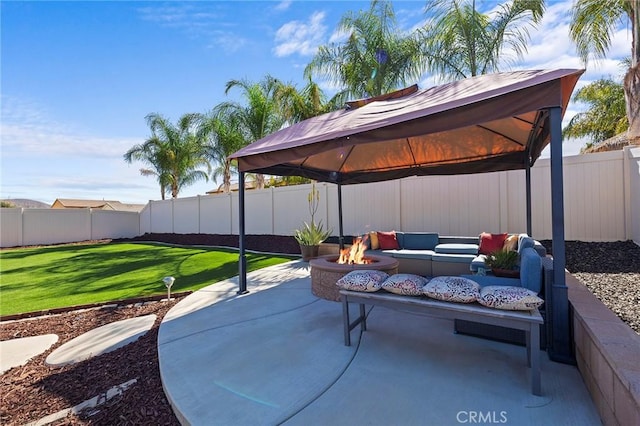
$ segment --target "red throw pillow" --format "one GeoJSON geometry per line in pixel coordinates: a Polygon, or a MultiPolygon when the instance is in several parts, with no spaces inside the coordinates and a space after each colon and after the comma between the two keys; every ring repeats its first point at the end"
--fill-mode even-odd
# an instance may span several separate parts
{"type": "Polygon", "coordinates": [[[395,230],[390,232],[377,232],[378,240],[380,249],[385,250],[396,249],[400,248],[397,240],[395,230]]]}
{"type": "Polygon", "coordinates": [[[505,241],[508,235],[507,233],[501,234],[491,234],[482,232],[480,235],[480,239],[479,252],[481,254],[488,255],[494,252],[502,249],[505,241]]]}

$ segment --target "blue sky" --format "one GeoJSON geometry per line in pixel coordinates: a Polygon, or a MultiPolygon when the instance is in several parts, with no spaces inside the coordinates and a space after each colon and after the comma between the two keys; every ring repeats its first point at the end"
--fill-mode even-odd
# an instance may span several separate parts
{"type": "MultiPolygon", "coordinates": [[[[218,103],[235,98],[224,94],[224,84],[231,79],[259,80],[266,74],[302,86],[302,71],[318,47],[335,37],[336,24],[345,12],[369,8],[369,1],[201,1],[197,2],[113,1],[108,2],[76,1],[61,2],[41,1],[17,2],[0,2],[1,23],[1,153],[0,198],[28,198],[51,203],[57,198],[103,199],[137,203],[160,198],[157,181],[139,174],[140,163],[126,164],[121,157],[131,146],[143,142],[150,135],[144,117],[151,112],[161,113],[173,121],[186,112],[206,112],[218,103]]],[[[509,69],[583,68],[568,35],[569,16],[572,0],[548,1],[544,22],[531,33],[528,52],[523,60],[509,69]]],[[[606,60],[590,63],[578,87],[602,77],[619,78],[623,72],[617,61],[630,53],[631,33],[622,22],[606,60]]],[[[395,1],[394,6],[401,28],[409,30],[424,20],[423,1],[395,1]]],[[[214,182],[202,182],[182,190],[180,196],[196,196],[219,186],[214,182]]],[[[567,141],[564,147],[565,155],[577,154],[582,143],[567,141]]],[[[570,104],[564,122],[585,106],[570,104]]],[[[423,88],[433,85],[435,81],[426,74],[418,83],[423,88]]],[[[484,2],[480,7],[491,8],[496,2],[484,2]]]]}

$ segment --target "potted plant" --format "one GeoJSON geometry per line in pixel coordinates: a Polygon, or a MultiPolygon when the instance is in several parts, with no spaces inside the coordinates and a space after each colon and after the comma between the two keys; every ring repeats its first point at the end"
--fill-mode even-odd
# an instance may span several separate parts
{"type": "Polygon", "coordinates": [[[517,269],[518,263],[518,254],[516,251],[506,250],[498,250],[488,255],[485,261],[485,265],[491,268],[494,275],[503,277],[518,278],[519,276],[519,270],[517,269]]]}
{"type": "Polygon", "coordinates": [[[332,230],[324,230],[322,221],[315,223],[315,213],[317,212],[320,196],[319,192],[316,188],[314,183],[312,183],[311,191],[308,195],[308,202],[311,219],[310,223],[304,222],[304,226],[300,229],[295,230],[294,235],[295,239],[300,245],[303,261],[308,261],[312,258],[317,257],[320,244],[330,236],[332,230]]]}

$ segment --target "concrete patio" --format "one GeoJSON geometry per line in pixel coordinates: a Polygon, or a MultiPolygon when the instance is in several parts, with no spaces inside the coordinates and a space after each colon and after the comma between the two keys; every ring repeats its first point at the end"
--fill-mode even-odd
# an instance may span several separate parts
{"type": "Polygon", "coordinates": [[[248,277],[249,294],[237,296],[237,278],[211,285],[185,298],[166,315],[160,328],[158,341],[161,375],[165,392],[180,421],[185,424],[254,425],[258,424],[319,425],[402,425],[495,423],[525,425],[555,424],[600,425],[601,421],[577,367],[552,362],[542,353],[542,397],[531,395],[525,348],[453,333],[453,322],[379,307],[371,309],[367,323],[368,329],[362,336],[354,329],[351,348],[343,345],[341,304],[317,298],[311,294],[308,263],[295,261],[251,273],[248,277]]]}

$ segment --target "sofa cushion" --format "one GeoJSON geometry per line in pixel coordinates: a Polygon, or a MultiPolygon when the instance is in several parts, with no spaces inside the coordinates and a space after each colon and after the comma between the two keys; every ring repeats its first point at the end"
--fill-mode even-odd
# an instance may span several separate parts
{"type": "Polygon", "coordinates": [[[544,301],[540,298],[532,291],[521,287],[501,286],[487,286],[480,289],[480,295],[478,302],[483,305],[492,308],[507,310],[533,310],[542,305],[544,301]]]}
{"type": "Polygon", "coordinates": [[[395,249],[399,249],[400,247],[397,240],[395,231],[385,232],[378,231],[377,233],[380,249],[384,250],[395,249]]]}
{"type": "Polygon", "coordinates": [[[422,259],[428,261],[432,259],[432,256],[436,253],[431,250],[411,250],[401,249],[399,250],[384,250],[383,253],[390,255],[395,258],[418,259],[422,259]]]}
{"type": "Polygon", "coordinates": [[[472,254],[461,254],[439,253],[434,253],[431,258],[433,262],[440,262],[459,263],[463,263],[470,264],[476,256],[472,254]]]}
{"type": "Polygon", "coordinates": [[[388,274],[382,271],[374,270],[355,270],[349,272],[337,281],[336,284],[339,288],[352,291],[371,292],[377,291],[381,288],[381,284],[390,276],[388,274]]]}
{"type": "Polygon", "coordinates": [[[484,254],[488,255],[498,250],[501,250],[507,237],[507,233],[499,234],[483,233],[480,234],[479,254],[484,254]]]}
{"type": "Polygon", "coordinates": [[[438,234],[436,233],[431,233],[427,232],[423,233],[417,232],[403,232],[402,235],[401,248],[405,249],[414,250],[418,249],[427,250],[434,250],[439,241],[438,234]]]}
{"type": "Polygon", "coordinates": [[[412,274],[395,274],[388,277],[380,286],[385,290],[395,294],[413,296],[419,296],[423,294],[422,289],[428,281],[427,279],[421,276],[412,274]]]}
{"type": "Polygon", "coordinates": [[[475,282],[466,278],[454,276],[442,276],[440,277],[435,277],[426,284],[423,289],[423,293],[429,297],[440,300],[452,302],[467,303],[476,302],[480,295],[480,286],[475,282]]]}
{"type": "Polygon", "coordinates": [[[449,243],[439,244],[435,246],[435,253],[456,254],[471,254],[476,255],[478,252],[478,245],[476,244],[449,243]]]}

